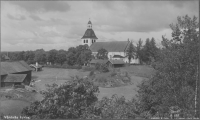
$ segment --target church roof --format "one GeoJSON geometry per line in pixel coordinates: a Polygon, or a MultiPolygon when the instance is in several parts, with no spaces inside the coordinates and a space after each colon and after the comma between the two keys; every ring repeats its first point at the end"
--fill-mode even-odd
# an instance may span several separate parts
{"type": "Polygon", "coordinates": [[[81,39],[87,38],[91,38],[98,39],[95,34],[93,30],[91,29],[87,29],[84,35],[81,39]]]}
{"type": "Polygon", "coordinates": [[[90,47],[90,50],[93,52],[98,52],[99,49],[103,48],[107,50],[109,52],[125,52],[130,42],[128,41],[114,41],[110,42],[97,42],[93,43],[90,47]]]}
{"type": "Polygon", "coordinates": [[[90,20],[89,20],[88,24],[92,24],[90,20]]]}

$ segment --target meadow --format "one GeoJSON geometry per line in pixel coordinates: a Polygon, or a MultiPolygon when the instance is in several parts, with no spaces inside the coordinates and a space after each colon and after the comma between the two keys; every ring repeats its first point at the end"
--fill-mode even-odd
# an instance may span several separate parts
{"type": "MultiPolygon", "coordinates": [[[[131,80],[132,84],[125,86],[111,88],[107,88],[99,87],[100,93],[98,94],[98,98],[101,99],[104,97],[110,97],[114,94],[116,94],[119,96],[124,96],[127,100],[131,100],[137,93],[137,85],[140,84],[143,79],[148,79],[154,73],[153,69],[147,66],[137,65],[131,65],[133,66],[129,66],[120,68],[121,71],[125,71],[129,73],[131,80]]],[[[32,71],[32,79],[34,79],[35,89],[38,91],[47,89],[46,88],[45,84],[51,84],[55,83],[57,84],[61,84],[69,80],[73,80],[72,77],[75,76],[81,77],[88,76],[90,71],[86,71],[74,69],[70,69],[52,68],[48,68],[44,67],[42,71],[36,72],[32,71]]],[[[1,109],[0,113],[8,114],[13,115],[19,115],[23,107],[30,105],[31,101],[15,99],[3,100],[5,99],[0,98],[1,109]]],[[[42,97],[40,93],[36,93],[34,94],[29,94],[36,100],[40,100],[43,98],[42,97]]]]}

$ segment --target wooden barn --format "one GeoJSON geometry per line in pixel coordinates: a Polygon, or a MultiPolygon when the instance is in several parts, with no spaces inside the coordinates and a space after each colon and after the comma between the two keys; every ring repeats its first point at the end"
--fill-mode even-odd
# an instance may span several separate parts
{"type": "Polygon", "coordinates": [[[4,87],[9,86],[18,85],[22,84],[29,85],[31,80],[32,70],[26,62],[22,61],[17,61],[13,62],[1,62],[1,86],[4,87]]]}
{"type": "Polygon", "coordinates": [[[108,64],[109,67],[116,67],[114,68],[118,67],[122,67],[126,64],[125,63],[123,60],[119,59],[117,60],[109,60],[107,64],[108,64]]]}

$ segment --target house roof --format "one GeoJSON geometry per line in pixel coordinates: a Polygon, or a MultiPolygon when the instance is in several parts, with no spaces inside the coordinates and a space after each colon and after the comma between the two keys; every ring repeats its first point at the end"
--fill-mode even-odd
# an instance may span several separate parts
{"type": "Polygon", "coordinates": [[[87,29],[84,35],[81,39],[88,38],[98,39],[95,34],[93,30],[94,29],[87,29]]]}
{"type": "Polygon", "coordinates": [[[107,60],[97,59],[93,59],[89,62],[92,64],[92,63],[97,64],[95,63],[105,64],[109,61],[107,60]]]}
{"type": "Polygon", "coordinates": [[[113,41],[111,42],[97,42],[93,43],[90,47],[90,50],[93,52],[98,52],[99,49],[103,48],[107,50],[109,52],[125,52],[127,48],[127,46],[128,46],[130,42],[128,41],[113,41]]]}
{"type": "Polygon", "coordinates": [[[27,64],[23,61],[17,61],[13,62],[1,62],[1,75],[5,74],[18,73],[18,72],[31,71],[32,69],[27,65],[29,64],[27,64]]]}
{"type": "Polygon", "coordinates": [[[119,55],[114,55],[113,58],[125,58],[123,56],[119,55]]]}
{"type": "Polygon", "coordinates": [[[26,74],[8,74],[4,80],[4,81],[1,82],[23,82],[26,76],[26,74]]]}
{"type": "Polygon", "coordinates": [[[113,64],[124,64],[126,63],[122,60],[108,60],[113,64]]]}
{"type": "Polygon", "coordinates": [[[90,20],[89,20],[88,24],[92,24],[90,20]]]}

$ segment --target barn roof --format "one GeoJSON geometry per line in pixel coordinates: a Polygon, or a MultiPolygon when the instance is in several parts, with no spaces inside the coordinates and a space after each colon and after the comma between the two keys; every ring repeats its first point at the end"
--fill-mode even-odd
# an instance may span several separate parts
{"type": "Polygon", "coordinates": [[[122,60],[108,60],[113,64],[124,64],[126,63],[122,60]]]}
{"type": "Polygon", "coordinates": [[[84,35],[81,39],[88,38],[98,39],[95,34],[93,30],[94,29],[87,29],[84,35]]]}
{"type": "Polygon", "coordinates": [[[98,52],[99,49],[103,48],[107,50],[109,52],[125,52],[130,42],[128,41],[114,41],[110,42],[97,42],[93,43],[90,47],[90,50],[93,52],[98,52]]]}
{"type": "Polygon", "coordinates": [[[15,73],[27,71],[31,71],[32,70],[28,65],[28,64],[23,61],[17,61],[13,62],[1,62],[1,75],[15,73]]]}
{"type": "Polygon", "coordinates": [[[97,59],[93,59],[89,62],[92,63],[97,64],[95,63],[105,64],[109,61],[107,60],[97,59]]]}
{"type": "Polygon", "coordinates": [[[26,74],[8,74],[4,80],[3,82],[23,82],[26,76],[26,74]]]}

